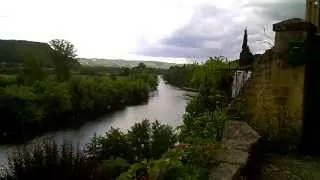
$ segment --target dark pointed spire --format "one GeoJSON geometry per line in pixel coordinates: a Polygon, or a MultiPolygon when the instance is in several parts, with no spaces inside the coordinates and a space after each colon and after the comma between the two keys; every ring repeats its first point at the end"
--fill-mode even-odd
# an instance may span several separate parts
{"type": "Polygon", "coordinates": [[[247,49],[248,48],[247,41],[248,41],[247,34],[247,26],[244,31],[244,35],[242,49],[247,49]]]}
{"type": "Polygon", "coordinates": [[[239,63],[240,67],[242,67],[249,66],[253,61],[253,56],[248,45],[248,41],[247,26],[244,31],[244,35],[242,47],[242,50],[240,54],[240,58],[239,63]]]}

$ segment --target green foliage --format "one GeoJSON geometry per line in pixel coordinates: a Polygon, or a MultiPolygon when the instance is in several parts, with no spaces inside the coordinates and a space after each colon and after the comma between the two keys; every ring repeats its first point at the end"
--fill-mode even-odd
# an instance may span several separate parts
{"type": "Polygon", "coordinates": [[[54,39],[49,42],[50,45],[53,50],[52,51],[53,62],[55,65],[56,75],[58,80],[60,81],[64,81],[69,80],[70,76],[70,69],[75,66],[79,66],[79,63],[75,59],[76,55],[76,51],[73,44],[70,42],[66,40],[60,39],[54,39]]]}
{"type": "Polygon", "coordinates": [[[179,129],[179,140],[180,144],[175,148],[170,150],[159,160],[158,165],[155,169],[157,176],[162,177],[159,179],[208,179],[208,174],[207,167],[213,161],[214,151],[219,146],[219,142],[222,137],[225,122],[228,118],[227,114],[227,110],[223,109],[229,104],[231,93],[231,89],[232,75],[228,69],[229,65],[224,57],[210,57],[204,64],[200,65],[196,64],[170,68],[165,74],[164,78],[170,83],[177,86],[183,87],[185,86],[198,89],[198,95],[193,98],[186,107],[186,113],[184,116],[183,124],[177,128],[179,129]],[[181,164],[170,169],[166,163],[167,163],[174,159],[181,164]]]}
{"type": "Polygon", "coordinates": [[[151,156],[156,159],[161,157],[164,151],[165,152],[169,149],[167,148],[171,148],[177,140],[176,136],[173,132],[173,131],[172,127],[166,125],[162,125],[157,121],[152,124],[151,145],[151,156]]]}
{"type": "Polygon", "coordinates": [[[186,180],[184,179],[191,180],[203,180],[208,179],[208,173],[207,169],[196,165],[184,164],[181,160],[174,157],[163,157],[163,158],[156,160],[151,161],[147,163],[146,161],[141,162],[133,164],[129,169],[129,170],[121,174],[117,179],[120,180],[129,180],[134,179],[140,176],[144,176],[148,179],[155,180],[164,180],[169,179],[186,180]],[[147,173],[138,173],[145,171],[147,173]]]}
{"type": "Polygon", "coordinates": [[[98,169],[97,162],[92,159],[88,158],[85,154],[80,151],[75,151],[71,144],[64,144],[59,147],[54,143],[50,142],[46,142],[43,144],[37,144],[32,146],[20,148],[11,154],[9,158],[9,169],[4,173],[5,175],[4,177],[0,177],[0,179],[17,179],[21,180],[34,179],[51,179],[55,180],[62,179],[99,179],[99,174],[104,173],[98,169]]]}
{"type": "Polygon", "coordinates": [[[176,177],[178,173],[174,172],[173,171],[178,169],[182,167],[183,165],[181,161],[176,159],[165,158],[161,158],[161,159],[153,161],[150,164],[150,168],[148,173],[150,179],[177,179],[172,177],[175,177],[173,176],[167,176],[175,174],[176,177]]]}
{"type": "Polygon", "coordinates": [[[146,161],[142,161],[142,162],[132,164],[128,170],[128,171],[125,172],[120,175],[117,179],[118,180],[128,180],[137,179],[137,172],[142,169],[146,169],[148,165],[146,161]]]}
{"type": "MultiPolygon", "coordinates": [[[[222,110],[229,100],[228,92],[230,83],[230,74],[226,69],[227,65],[222,57],[210,58],[204,65],[188,65],[170,68],[165,76],[168,82],[177,83],[175,85],[193,87],[199,89],[199,95],[192,100],[187,107],[183,122],[179,129],[179,144],[175,147],[178,138],[171,127],[155,122],[151,123],[147,120],[134,124],[127,132],[123,132],[118,129],[111,128],[104,136],[94,136],[88,145],[85,157],[80,153],[73,155],[71,146],[63,146],[60,153],[51,153],[53,156],[44,156],[40,147],[37,151],[23,154],[25,158],[12,166],[13,171],[29,167],[23,173],[34,172],[48,166],[45,164],[41,164],[46,157],[53,159],[53,163],[58,164],[55,168],[60,168],[60,164],[56,160],[58,156],[63,168],[71,172],[65,177],[72,178],[74,170],[81,170],[85,163],[88,167],[87,171],[98,173],[96,177],[107,179],[131,179],[143,176],[153,179],[208,179],[207,167],[212,160],[213,152],[217,147],[222,135],[224,124],[227,118],[226,111],[222,110]],[[78,160],[80,164],[79,169],[75,167],[78,160]],[[30,165],[25,166],[24,162],[31,162],[30,165]]],[[[152,69],[148,68],[142,63],[131,69],[124,68],[110,73],[107,69],[101,68],[98,73],[89,68],[82,69],[78,68],[80,74],[88,74],[92,76],[80,75],[69,77],[65,76],[65,70],[70,72],[68,58],[73,58],[72,53],[62,53],[62,50],[69,50],[74,48],[58,41],[55,50],[57,58],[55,64],[67,69],[62,69],[58,79],[64,82],[31,78],[23,86],[6,84],[0,88],[0,110],[6,112],[4,120],[0,119],[0,126],[1,132],[14,131],[16,127],[23,125],[28,130],[55,126],[64,123],[75,123],[83,114],[104,113],[124,107],[125,105],[138,103],[148,98],[149,92],[157,86],[157,79],[152,69]],[[17,117],[15,111],[20,113],[17,117]]],[[[36,64],[30,67],[37,69],[36,64]]],[[[86,178],[86,174],[78,178],[86,178]]],[[[26,72],[33,78],[32,73],[26,72]]],[[[55,152],[58,148],[53,148],[55,152]]]]}
{"type": "Polygon", "coordinates": [[[6,133],[6,136],[0,136],[0,139],[9,139],[12,137],[27,136],[28,134],[33,135],[33,132],[39,132],[63,126],[74,125],[78,124],[87,119],[94,119],[91,114],[98,115],[110,112],[124,107],[128,105],[140,103],[148,99],[150,91],[156,87],[157,83],[157,76],[148,70],[128,69],[128,76],[123,76],[112,79],[108,76],[83,76],[85,75],[72,76],[69,81],[61,82],[57,81],[53,78],[49,77],[43,80],[35,78],[32,71],[24,71],[27,75],[20,76],[23,82],[20,85],[13,75],[0,76],[0,83],[4,84],[0,88],[0,111],[3,112],[0,121],[0,134],[6,133]]]}
{"type": "Polygon", "coordinates": [[[23,68],[22,70],[17,77],[17,82],[23,84],[29,84],[29,85],[34,83],[37,81],[41,81],[45,79],[46,79],[47,75],[44,71],[42,67],[41,61],[35,57],[33,56],[31,56],[26,59],[25,58],[23,64],[23,68]]]}
{"type": "Polygon", "coordinates": [[[186,110],[186,112],[190,114],[191,116],[195,116],[202,113],[203,112],[205,112],[207,107],[206,108],[206,104],[201,100],[200,96],[196,96],[192,98],[187,105],[186,110]]]}
{"type": "Polygon", "coordinates": [[[228,70],[228,65],[226,62],[225,58],[221,57],[215,57],[214,60],[211,56],[206,62],[206,63],[200,66],[197,66],[194,71],[193,74],[191,81],[192,83],[195,87],[199,87],[204,83],[210,83],[207,85],[210,85],[210,88],[219,88],[217,87],[222,79],[222,76],[226,75],[224,74],[225,70],[228,70]]]}
{"type": "Polygon", "coordinates": [[[128,154],[128,146],[129,146],[127,138],[124,133],[122,133],[119,129],[115,129],[111,128],[112,129],[107,132],[106,133],[106,137],[100,140],[103,140],[99,142],[103,143],[101,145],[97,144],[102,147],[101,148],[99,155],[99,159],[106,159],[110,158],[121,157],[126,158],[128,154]]]}
{"type": "Polygon", "coordinates": [[[184,117],[183,123],[184,124],[179,127],[181,131],[180,134],[180,141],[193,144],[201,142],[214,143],[221,139],[225,121],[226,121],[228,117],[227,116],[225,112],[226,111],[217,110],[216,111],[210,112],[205,112],[201,114],[196,116],[192,116],[192,115],[187,113],[184,117]]]}
{"type": "Polygon", "coordinates": [[[119,157],[126,159],[130,163],[143,161],[141,160],[155,159],[159,158],[164,152],[173,147],[176,142],[176,136],[174,133],[172,128],[167,125],[162,125],[156,121],[150,124],[149,120],[143,120],[142,122],[134,124],[127,133],[123,133],[118,129],[111,128],[104,137],[100,136],[94,136],[89,144],[88,143],[87,149],[87,153],[100,159],[107,159],[119,157]]]}
{"type": "Polygon", "coordinates": [[[171,84],[172,84],[179,87],[194,87],[192,83],[191,82],[191,78],[192,80],[194,70],[199,66],[195,64],[188,64],[190,65],[176,66],[171,66],[168,70],[168,71],[164,73],[164,79],[171,84]]]}
{"type": "Polygon", "coordinates": [[[200,65],[195,64],[191,65],[187,65],[179,67],[172,67],[165,73],[164,78],[170,83],[177,86],[183,87],[185,86],[195,88],[199,90],[199,95],[190,102],[186,110],[194,116],[202,112],[209,111],[213,111],[216,109],[220,109],[226,105],[231,97],[231,91],[232,75],[228,68],[228,64],[226,58],[222,57],[210,57],[204,64],[200,65]]]}
{"type": "Polygon", "coordinates": [[[106,170],[108,172],[108,176],[113,178],[114,179],[120,175],[123,172],[127,171],[130,166],[130,165],[125,159],[121,158],[118,157],[118,158],[106,160],[105,159],[102,163],[104,170],[106,170]]]}
{"type": "Polygon", "coordinates": [[[148,120],[144,120],[140,123],[135,123],[128,132],[128,139],[130,148],[132,155],[133,161],[139,161],[150,158],[150,135],[151,137],[150,128],[150,124],[148,120]]]}

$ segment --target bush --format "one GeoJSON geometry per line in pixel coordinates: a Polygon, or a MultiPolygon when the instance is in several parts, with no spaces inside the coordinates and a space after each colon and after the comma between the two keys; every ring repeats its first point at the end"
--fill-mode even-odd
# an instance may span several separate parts
{"type": "Polygon", "coordinates": [[[114,159],[104,160],[102,164],[103,168],[109,172],[108,175],[111,179],[115,179],[122,173],[128,170],[128,169],[130,165],[125,159],[121,158],[116,158],[114,159]]]}
{"type": "Polygon", "coordinates": [[[215,110],[217,111],[209,112],[205,112],[201,114],[198,116],[191,116],[193,115],[187,113],[184,117],[183,124],[179,128],[181,131],[179,135],[179,139],[181,142],[190,143],[192,144],[195,143],[203,142],[214,143],[218,141],[222,138],[223,128],[224,128],[224,124],[228,117],[227,116],[225,111],[221,110],[215,110]]]}
{"type": "Polygon", "coordinates": [[[172,128],[166,125],[161,125],[158,121],[151,123],[147,120],[143,120],[143,121],[132,126],[128,133],[124,133],[117,129],[112,128],[108,131],[104,137],[100,136],[94,136],[91,141],[87,147],[87,152],[92,156],[94,156],[101,160],[108,159],[114,159],[120,157],[131,163],[139,162],[143,160],[157,159],[158,158],[169,149],[173,147],[176,142],[176,136],[174,133],[172,128]]]}

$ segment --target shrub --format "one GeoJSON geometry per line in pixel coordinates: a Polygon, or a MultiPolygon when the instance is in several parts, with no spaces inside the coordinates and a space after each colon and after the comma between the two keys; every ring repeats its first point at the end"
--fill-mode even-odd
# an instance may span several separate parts
{"type": "Polygon", "coordinates": [[[217,111],[209,112],[205,112],[198,116],[193,116],[189,114],[185,114],[183,122],[183,124],[178,128],[182,131],[179,135],[179,140],[182,142],[191,143],[191,144],[195,143],[204,142],[212,143],[216,142],[222,138],[223,128],[224,128],[224,124],[228,117],[227,116],[225,111],[221,110],[215,110],[217,111]]]}
{"type": "Polygon", "coordinates": [[[120,157],[131,163],[139,162],[143,160],[157,159],[158,158],[169,149],[173,147],[177,139],[171,127],[167,125],[162,125],[157,121],[150,124],[149,120],[143,120],[142,122],[134,124],[126,134],[117,129],[112,128],[108,131],[107,131],[105,136],[94,136],[91,141],[87,146],[87,152],[92,156],[94,156],[101,160],[120,157]]]}

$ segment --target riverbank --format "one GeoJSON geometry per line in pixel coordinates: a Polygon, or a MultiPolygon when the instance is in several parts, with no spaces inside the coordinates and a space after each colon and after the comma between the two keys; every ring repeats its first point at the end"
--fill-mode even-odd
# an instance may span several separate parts
{"type": "Polygon", "coordinates": [[[5,85],[0,88],[1,95],[0,98],[0,109],[3,118],[0,121],[0,144],[7,143],[22,143],[33,137],[42,133],[55,130],[80,126],[84,123],[102,116],[102,115],[117,111],[131,105],[136,105],[147,101],[149,97],[149,93],[154,90],[157,85],[157,76],[152,73],[148,73],[141,70],[141,72],[134,72],[129,75],[116,77],[112,78],[108,76],[73,76],[70,80],[63,82],[56,81],[55,79],[49,79],[42,81],[38,81],[32,84],[19,84],[18,80],[13,84],[5,85]]]}
{"type": "Polygon", "coordinates": [[[151,121],[156,120],[163,124],[167,124],[173,127],[176,127],[182,123],[182,118],[185,111],[185,108],[191,97],[188,96],[189,92],[176,88],[164,82],[162,78],[159,78],[159,82],[156,90],[152,92],[147,102],[133,106],[128,106],[122,109],[85,123],[76,128],[68,129],[61,129],[56,131],[52,131],[36,137],[23,144],[9,145],[9,144],[0,146],[0,162],[5,163],[7,160],[7,153],[21,146],[35,143],[48,138],[53,140],[59,144],[61,144],[65,141],[73,142],[75,146],[80,146],[80,148],[84,148],[90,141],[94,134],[100,135],[104,135],[106,131],[112,127],[119,128],[124,131],[131,127],[135,123],[147,118],[151,120],[151,121]]]}

